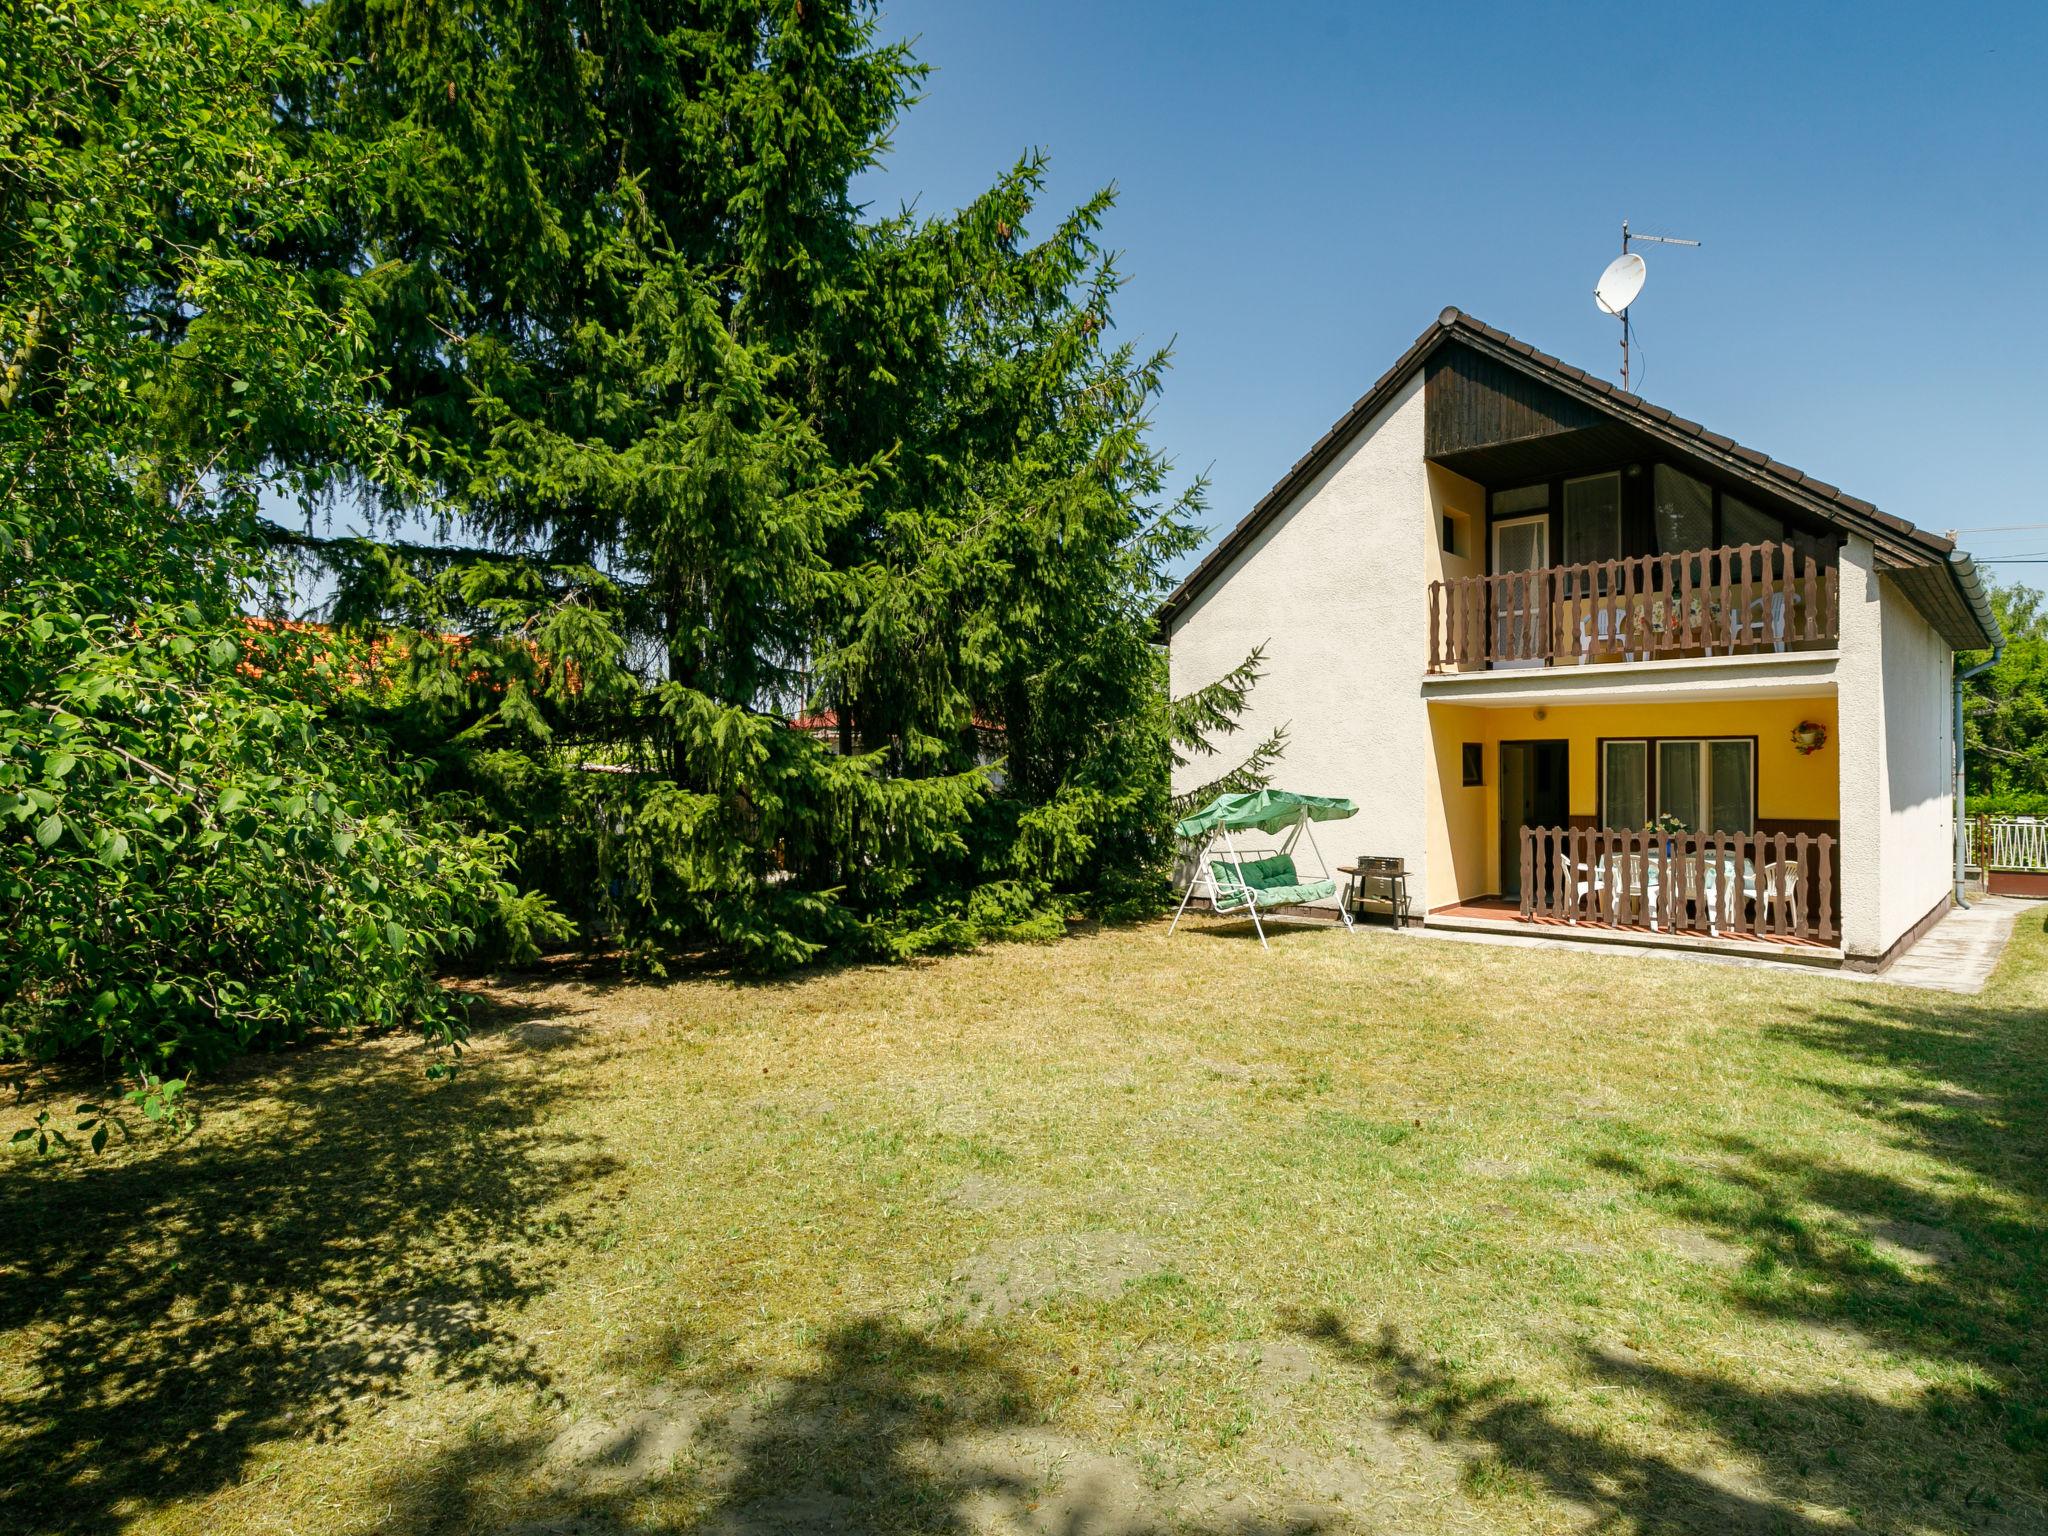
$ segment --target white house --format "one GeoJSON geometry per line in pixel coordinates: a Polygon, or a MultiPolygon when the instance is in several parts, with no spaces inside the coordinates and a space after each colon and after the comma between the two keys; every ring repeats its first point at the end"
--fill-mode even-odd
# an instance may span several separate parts
{"type": "MultiPolygon", "coordinates": [[[[1448,309],[1210,553],[1160,610],[1176,694],[1214,680],[1263,643],[1268,667],[1252,696],[1249,728],[1289,727],[1283,786],[1357,801],[1343,853],[1400,856],[1425,921],[1456,926],[1574,927],[1589,937],[1738,948],[1863,967],[1880,965],[1949,907],[1953,861],[1951,693],[1954,652],[1992,645],[1998,629],[1975,567],[1953,544],[1448,309]]],[[[1211,764],[1194,763],[1180,786],[1201,782],[1211,764]]]]}

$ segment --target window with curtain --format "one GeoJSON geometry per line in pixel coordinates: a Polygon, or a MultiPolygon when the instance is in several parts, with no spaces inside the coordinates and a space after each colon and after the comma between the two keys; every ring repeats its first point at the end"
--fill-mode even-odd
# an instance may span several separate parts
{"type": "Polygon", "coordinates": [[[1658,553],[1671,554],[1714,547],[1713,492],[1707,484],[1661,463],[1653,474],[1653,523],[1658,553]]]}
{"type": "MultiPolygon", "coordinates": [[[[1567,481],[1563,488],[1563,563],[1568,566],[1620,559],[1622,552],[1621,523],[1621,477],[1618,472],[1567,481]]],[[[1606,578],[1603,572],[1597,580],[1567,577],[1563,595],[1606,589],[1606,578]]]]}
{"type": "Polygon", "coordinates": [[[1657,743],[1657,812],[1659,816],[1674,816],[1687,831],[1702,831],[1701,742],[1686,740],[1668,740],[1657,743]]]}
{"type": "Polygon", "coordinates": [[[1649,822],[1648,766],[1650,745],[1645,740],[1612,740],[1604,742],[1601,783],[1601,823],[1604,828],[1630,830],[1642,828],[1649,822]]]}
{"type": "Polygon", "coordinates": [[[1737,545],[1783,542],[1786,530],[1782,520],[1772,516],[1737,498],[1723,494],[1722,500],[1722,538],[1727,545],[1737,545]]]}
{"type": "Polygon", "coordinates": [[[1707,775],[1705,796],[1708,812],[1706,830],[1714,832],[1748,832],[1754,830],[1753,744],[1745,740],[1723,740],[1710,742],[1707,747],[1707,775]]]}
{"type": "Polygon", "coordinates": [[[1563,490],[1564,561],[1570,564],[1618,559],[1621,555],[1621,476],[1617,473],[1566,481],[1563,490]]]}
{"type": "Polygon", "coordinates": [[[1753,744],[1746,739],[1696,740],[1671,739],[1656,742],[1656,802],[1658,815],[1675,815],[1688,831],[1725,833],[1754,831],[1754,777],[1753,744]]]}

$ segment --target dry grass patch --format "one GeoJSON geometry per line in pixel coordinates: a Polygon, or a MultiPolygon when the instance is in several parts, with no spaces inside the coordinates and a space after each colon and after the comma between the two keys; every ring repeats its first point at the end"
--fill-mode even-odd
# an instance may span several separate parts
{"type": "Polygon", "coordinates": [[[1150,926],[900,968],[844,970],[773,984],[506,978],[461,1076],[432,1085],[402,1044],[337,1045],[247,1064],[212,1088],[196,1135],[0,1177],[0,1529],[175,1532],[1132,1531],[2008,1530],[2043,1529],[2048,1430],[2043,1315],[2046,935],[2034,918],[1982,998],[1950,999],[1806,975],[1288,930],[1265,956],[1244,930],[1150,926]]]}

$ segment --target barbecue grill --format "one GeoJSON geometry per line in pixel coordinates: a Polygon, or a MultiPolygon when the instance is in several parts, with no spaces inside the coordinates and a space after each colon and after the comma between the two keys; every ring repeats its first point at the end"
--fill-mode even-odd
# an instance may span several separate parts
{"type": "Polygon", "coordinates": [[[1410,907],[1405,860],[1399,856],[1362,855],[1347,872],[1350,876],[1345,898],[1354,914],[1382,913],[1389,916],[1397,926],[1404,926],[1410,914],[1410,907]]]}

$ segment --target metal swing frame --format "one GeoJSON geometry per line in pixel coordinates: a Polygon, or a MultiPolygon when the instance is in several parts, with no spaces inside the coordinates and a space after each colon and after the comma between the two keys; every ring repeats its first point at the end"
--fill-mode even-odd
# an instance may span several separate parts
{"type": "MultiPolygon", "coordinates": [[[[1227,826],[1218,826],[1202,843],[1197,853],[1196,874],[1191,878],[1168,931],[1171,938],[1199,886],[1206,885],[1212,913],[1219,916],[1236,916],[1236,907],[1227,913],[1221,909],[1219,889],[1209,855],[1220,839],[1231,863],[1239,872],[1237,891],[1241,893],[1243,909],[1249,912],[1262,948],[1270,951],[1259,913],[1257,892],[1242,880],[1242,867],[1245,860],[1227,826]]],[[[1314,838],[1312,820],[1305,806],[1274,851],[1290,856],[1304,833],[1319,865],[1319,879],[1332,879],[1333,873],[1314,838]]],[[[1347,932],[1355,932],[1355,924],[1341,896],[1336,907],[1347,932]]]]}

